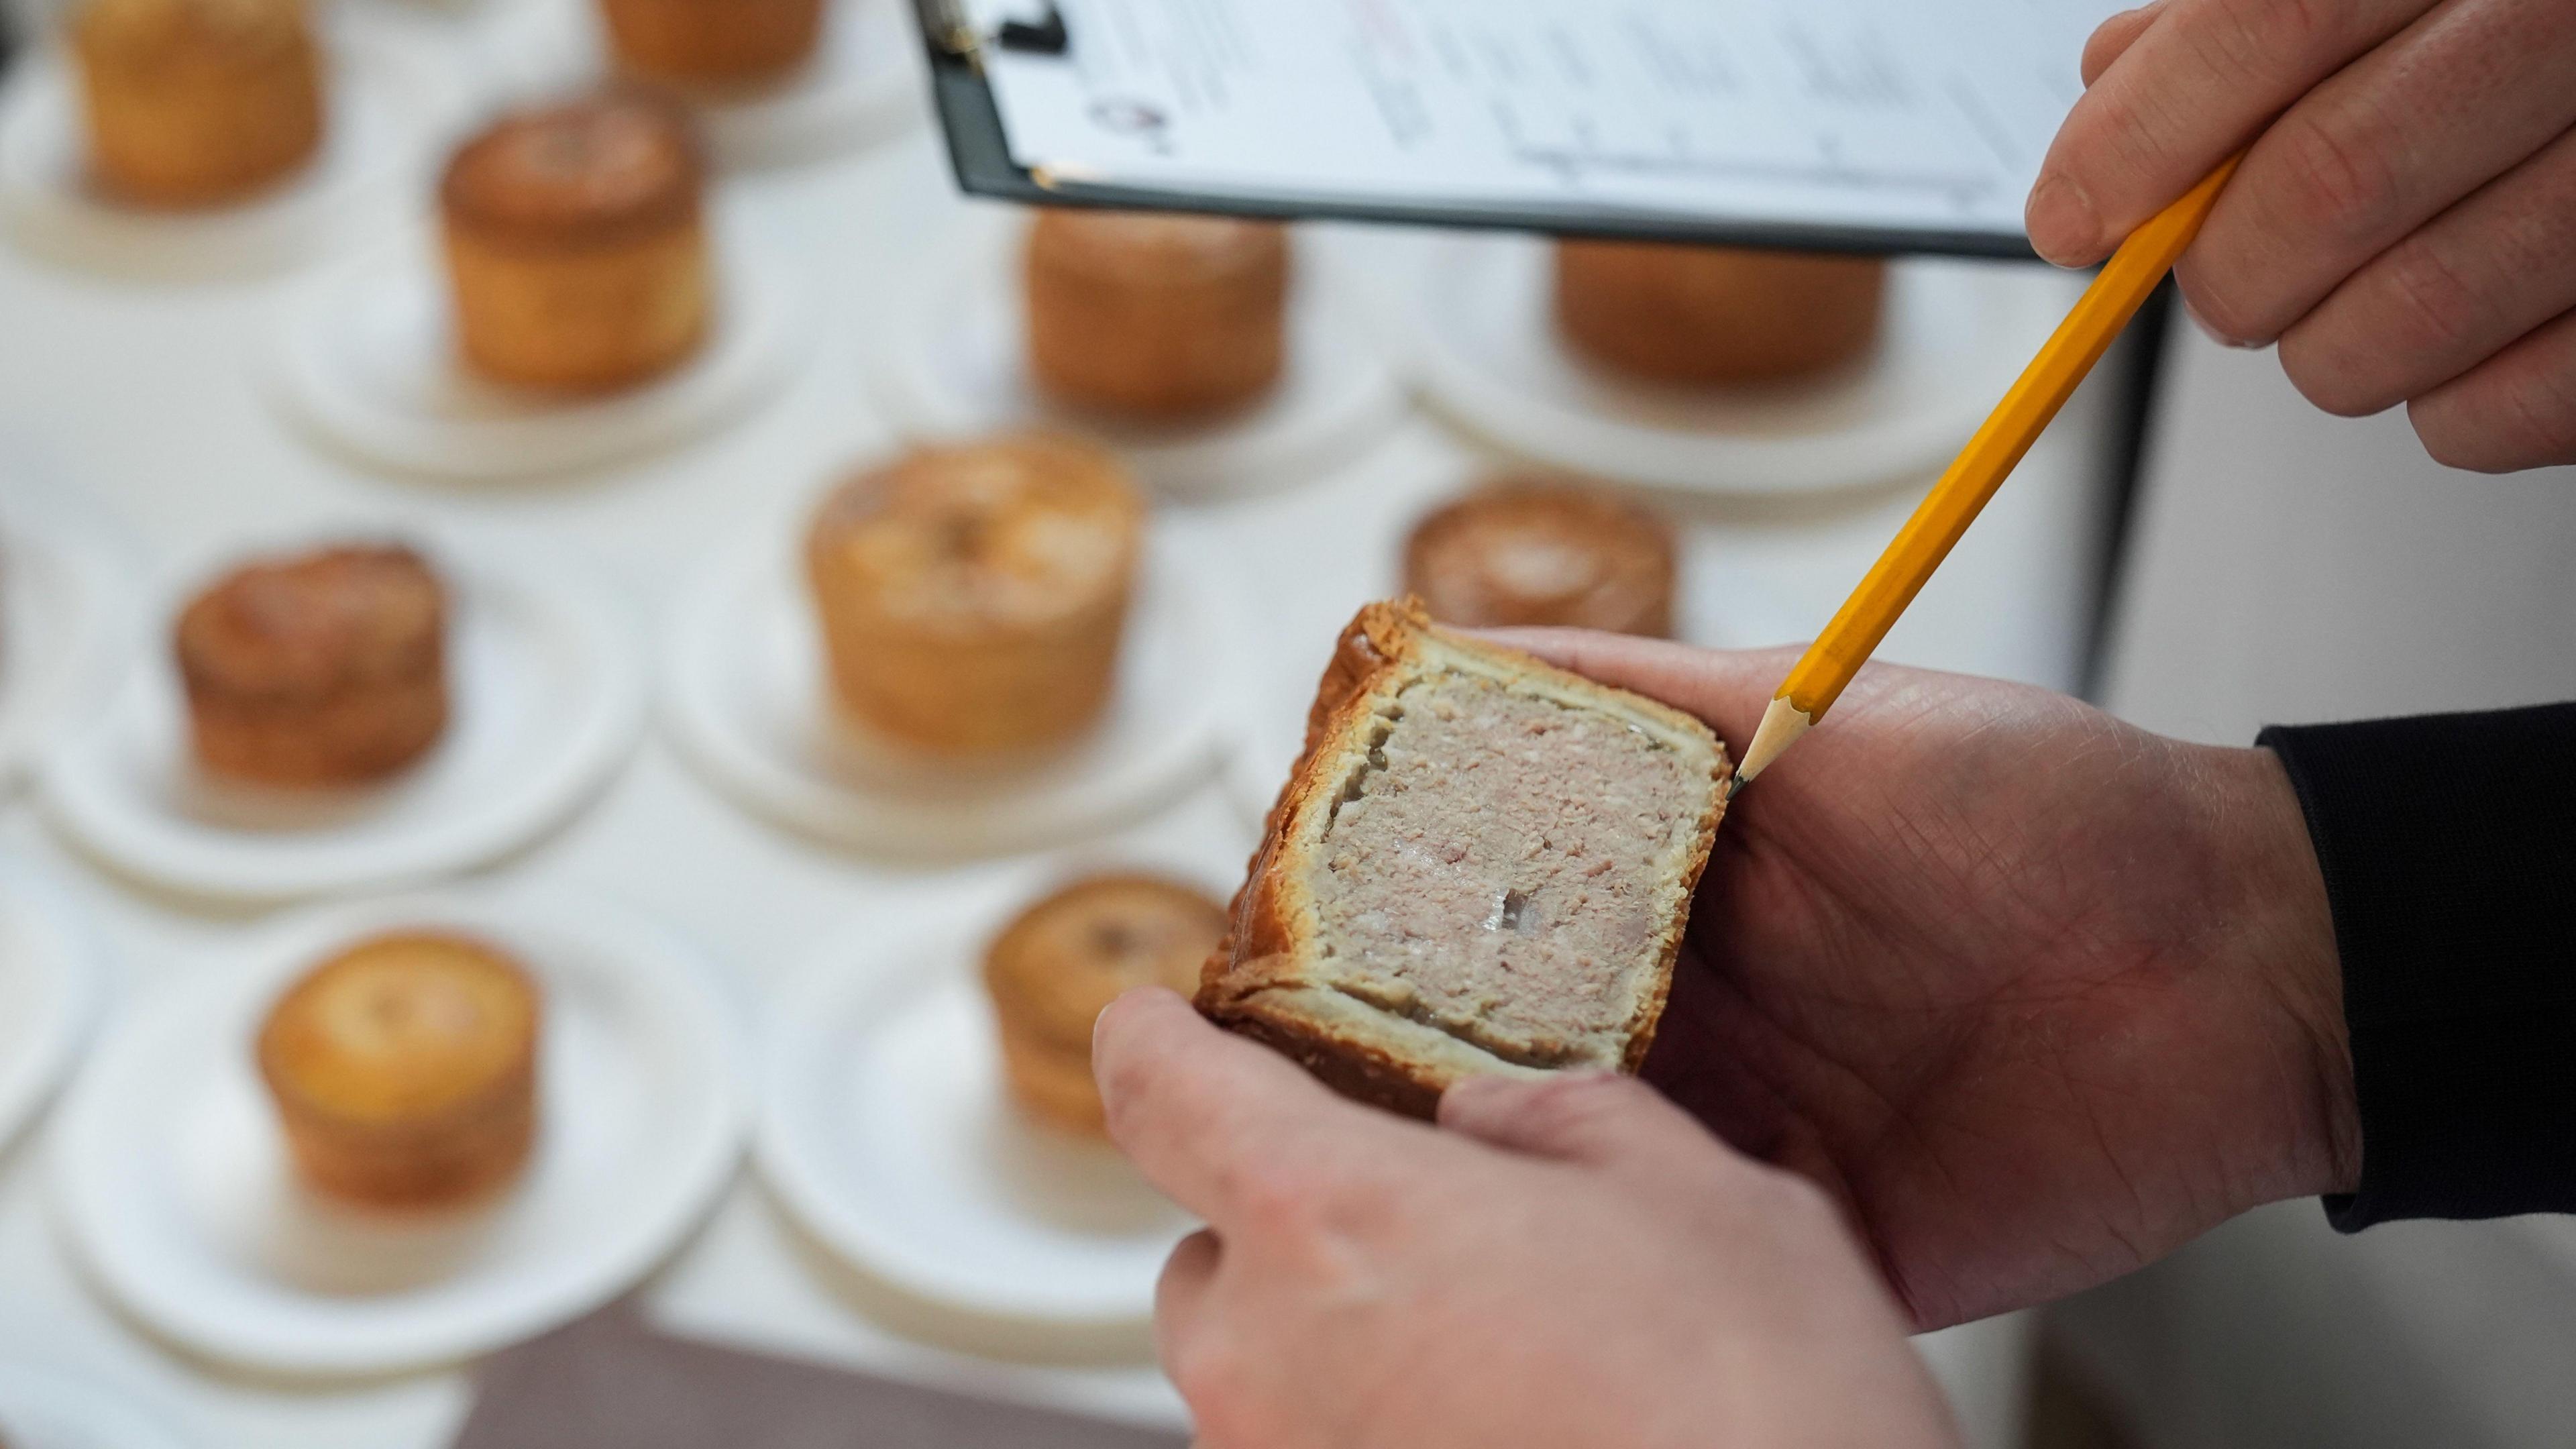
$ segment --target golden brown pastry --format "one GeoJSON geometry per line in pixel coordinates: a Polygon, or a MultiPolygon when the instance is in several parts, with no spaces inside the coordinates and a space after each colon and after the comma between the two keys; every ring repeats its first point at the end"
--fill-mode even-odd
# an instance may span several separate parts
{"type": "Polygon", "coordinates": [[[1263,838],[1233,903],[1226,947],[1208,958],[1195,1001],[1213,1022],[1286,1053],[1339,1092],[1428,1119],[1449,1085],[1480,1074],[1543,1080],[1555,1070],[1636,1072],[1650,1048],[1733,774],[1727,750],[1705,723],[1669,706],[1558,668],[1490,639],[1432,624],[1413,598],[1366,605],[1343,632],[1313,700],[1306,748],[1268,815],[1263,838]]]}
{"type": "Polygon", "coordinates": [[[1038,386],[1061,402],[1082,408],[1161,420],[1209,415],[1243,406],[1269,390],[1281,372],[1290,263],[1286,233],[1278,224],[1195,216],[1062,209],[1041,211],[1028,234],[1024,264],[1028,360],[1038,386]]]}
{"type": "Polygon", "coordinates": [[[175,629],[175,653],[188,705],[195,758],[211,774],[263,785],[311,787],[361,784],[381,779],[417,761],[441,735],[448,715],[445,660],[446,592],[425,561],[405,546],[358,545],[252,562],[225,575],[189,603],[175,629]]]}
{"type": "Polygon", "coordinates": [[[1226,913],[1219,901],[1190,886],[1151,875],[1113,874],[1073,881],[1028,907],[996,938],[985,956],[984,977],[994,1005],[1007,1083],[1023,1107],[1060,1126],[1097,1135],[1104,1131],[1102,1105],[1090,1068],[1092,1022],[1109,1003],[1129,988],[1159,984],[1186,995],[1197,990],[1201,969],[1226,932],[1226,913]]]}
{"type": "Polygon", "coordinates": [[[638,382],[670,369],[696,350],[711,325],[711,268],[702,214],[705,166],[685,114],[669,104],[633,94],[613,94],[512,113],[467,143],[450,161],[441,189],[443,228],[459,342],[468,364],[493,379],[528,387],[572,391],[604,390],[638,382]]]}
{"type": "Polygon", "coordinates": [[[1089,729],[1110,697],[1145,517],[1143,501],[1118,460],[1092,445],[1052,435],[1024,435],[959,446],[921,449],[853,477],[825,501],[809,526],[807,564],[836,695],[847,714],[874,730],[921,749],[960,756],[1060,743],[1089,729]]]}
{"type": "Polygon", "coordinates": [[[1603,489],[1561,479],[1529,476],[1499,479],[1426,515],[1409,535],[1404,552],[1404,590],[1420,597],[1435,620],[1464,627],[1539,625],[1579,627],[1659,637],[1670,635],[1676,572],[1676,548],[1672,530],[1661,518],[1603,489]]]}
{"type": "Polygon", "coordinates": [[[1774,381],[1817,372],[1857,357],[1873,344],[1880,327],[1885,279],[1883,259],[1641,243],[1566,240],[1556,246],[1555,312],[1560,331],[1579,353],[1605,366],[1652,381],[1696,385],[1774,381]]]}
{"type": "Polygon", "coordinates": [[[152,207],[195,207],[235,200],[276,181],[305,163],[318,149],[324,123],[320,64],[304,0],[84,0],[70,17],[70,37],[82,77],[92,175],[103,190],[120,199],[152,207]]]}
{"type": "Polygon", "coordinates": [[[813,55],[821,28],[824,0],[600,0],[615,57],[622,68],[642,78],[692,85],[743,86],[778,80],[798,68],[813,55]]]}
{"type": "Polygon", "coordinates": [[[309,1183],[330,1195],[373,1206],[406,1207],[452,1204],[483,1195],[520,1171],[536,1129],[535,1093],[541,1005],[538,989],[524,969],[502,950],[468,937],[414,930],[351,944],[304,976],[273,1006],[257,1038],[257,1065],[275,1101],[293,1158],[309,1183]]]}

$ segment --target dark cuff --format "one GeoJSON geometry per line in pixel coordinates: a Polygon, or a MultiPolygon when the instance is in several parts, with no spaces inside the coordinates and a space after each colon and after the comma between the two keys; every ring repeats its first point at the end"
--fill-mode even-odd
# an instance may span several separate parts
{"type": "Polygon", "coordinates": [[[2324,1200],[2331,1223],[2342,1232],[2405,1218],[2485,1218],[2540,1211],[2576,1211],[2576,703],[2498,712],[2266,729],[2257,740],[2282,759],[2299,797],[2326,882],[2339,949],[2363,1144],[2360,1189],[2324,1200]]]}

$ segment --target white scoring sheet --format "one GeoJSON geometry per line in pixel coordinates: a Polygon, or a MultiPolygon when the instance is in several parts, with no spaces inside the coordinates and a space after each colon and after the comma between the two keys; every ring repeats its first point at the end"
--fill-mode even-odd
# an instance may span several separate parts
{"type": "MultiPolygon", "coordinates": [[[[1060,0],[1069,43],[1061,56],[984,46],[985,71],[1013,161],[1043,183],[1087,183],[1197,196],[1489,213],[1624,212],[1713,227],[1949,239],[1928,244],[2018,250],[2022,202],[2049,140],[2078,93],[2081,42],[2118,0],[1060,0]]],[[[1034,0],[964,0],[978,31],[1043,11],[1034,0]]]]}

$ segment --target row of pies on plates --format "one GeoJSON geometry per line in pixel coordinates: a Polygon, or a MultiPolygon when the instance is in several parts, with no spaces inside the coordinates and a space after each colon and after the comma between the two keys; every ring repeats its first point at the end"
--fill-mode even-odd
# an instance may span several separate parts
{"type": "MultiPolygon", "coordinates": [[[[796,335],[766,267],[719,285],[700,141],[689,111],[634,88],[507,113],[453,153],[438,189],[440,287],[411,255],[382,259],[364,278],[402,306],[342,295],[292,330],[280,379],[294,411],[357,453],[436,472],[503,474],[592,465],[713,424],[772,381],[796,335]]],[[[1128,443],[1158,486],[1214,494],[1291,477],[1394,411],[1395,377],[1377,360],[1374,386],[1318,384],[1355,366],[1346,349],[1300,345],[1290,303],[1297,257],[1278,226],[1205,218],[1048,211],[1026,233],[1014,279],[1006,376],[991,376],[979,312],[966,350],[949,334],[885,358],[890,399],[919,435],[949,438],[1035,421],[1074,426],[1128,443]]],[[[1779,397],[1767,384],[1826,376],[1874,350],[1890,309],[1880,261],[1576,241],[1555,248],[1545,329],[1590,375],[1708,399],[1779,397]]],[[[117,194],[180,196],[186,183],[148,180],[155,168],[220,189],[311,131],[312,60],[298,8],[265,0],[90,0],[73,28],[124,59],[89,63],[93,165],[117,194]],[[192,79],[147,105],[131,78],[155,35],[192,79]]],[[[792,62],[806,18],[765,3],[721,40],[691,20],[707,0],[647,0],[601,12],[622,70],[702,93],[792,62]]],[[[1610,448],[1595,466],[1672,481],[1610,448]]],[[[1579,467],[1586,448],[1514,444],[1579,467]]]]}
{"type": "MultiPolygon", "coordinates": [[[[1060,745],[1093,725],[1109,698],[1140,559],[1147,505],[1114,456],[1071,437],[1033,433],[959,447],[919,449],[857,473],[825,497],[805,532],[807,575],[836,701],[855,725],[933,756],[986,757],[1060,745]]],[[[265,788],[336,788],[380,783],[418,762],[438,740],[449,716],[447,592],[426,558],[403,544],[352,543],[242,563],[206,587],[178,615],[173,642],[197,765],[220,778],[265,788]]],[[[1620,496],[1569,481],[1509,476],[1441,507],[1418,522],[1405,547],[1404,582],[1441,619],[1470,626],[1563,624],[1661,636],[1671,631],[1676,548],[1669,524],[1620,496]]]]}
{"type": "MultiPolygon", "coordinates": [[[[626,386],[664,373],[687,357],[707,332],[711,289],[701,216],[703,172],[685,114],[636,94],[610,94],[512,114],[467,143],[449,165],[439,195],[460,345],[468,362],[488,377],[526,387],[579,391],[626,386]]],[[[1051,401],[1109,420],[1167,423],[1218,420],[1255,404],[1279,383],[1285,355],[1292,252],[1280,225],[1221,218],[1050,209],[1029,229],[1021,266],[1029,377],[1051,401]]],[[[1566,242],[1556,249],[1555,302],[1559,335],[1590,361],[1644,381],[1700,387],[1771,383],[1832,370],[1869,350],[1883,324],[1885,262],[1631,243],[1566,242]]]]}
{"type": "MultiPolygon", "coordinates": [[[[574,390],[621,386],[669,369],[705,334],[710,289],[701,224],[701,151],[684,113],[634,92],[511,114],[463,146],[449,165],[439,194],[463,351],[476,367],[501,381],[574,390]]],[[[1108,412],[1164,418],[1225,413],[1260,395],[1279,375],[1290,256],[1277,226],[1240,222],[1055,213],[1031,232],[1026,264],[1031,370],[1051,394],[1108,412]]],[[[315,154],[324,122],[319,54],[304,0],[85,0],[71,19],[96,183],[143,206],[182,208],[226,203],[275,183],[315,154]]],[[[1591,359],[1646,379],[1699,384],[1767,381],[1825,370],[1866,350],[1881,323],[1883,262],[1615,243],[1570,243],[1557,253],[1558,320],[1564,337],[1591,359]]],[[[759,86],[793,73],[815,49],[823,0],[600,0],[617,61],[630,76],[686,85],[759,86]]]]}
{"type": "Polygon", "coordinates": [[[223,1360],[305,1372],[382,1372],[484,1352],[567,1319],[630,1286],[687,1234],[731,1177],[757,1080],[763,1163],[838,1252],[890,1282],[976,1315],[1081,1335],[1130,1335],[1149,1309],[1154,1264],[1188,1224],[1109,1149],[1089,1063],[1089,1022],[1112,998],[1140,984],[1190,989],[1225,930],[1225,910],[1199,886],[1171,875],[1091,863],[1000,912],[982,898],[935,939],[886,943],[881,921],[819,953],[771,1029],[775,1070],[751,1071],[738,1004],[694,949],[609,902],[489,893],[352,902],[290,920],[123,1014],[66,1100],[51,1156],[67,1240],[108,1291],[177,1340],[223,1360]],[[997,1286],[974,1241],[1022,1262],[997,1286]],[[922,1144],[870,1124],[889,1115],[932,1136],[922,1144]]]}
{"type": "MultiPolygon", "coordinates": [[[[501,381],[575,390],[625,385],[668,369],[707,331],[708,273],[700,218],[703,169],[691,125],[679,110],[630,92],[508,115],[462,147],[447,168],[440,199],[464,352],[477,367],[501,381]]],[[[1108,412],[1168,418],[1221,413],[1260,395],[1279,373],[1289,252],[1277,226],[1238,222],[1054,213],[1032,231],[1026,261],[1031,369],[1051,394],[1108,412]]],[[[271,183],[313,154],[322,124],[318,62],[302,0],[87,0],[71,25],[84,76],[93,169],[111,192],[150,206],[222,203],[271,183]]],[[[1883,262],[1610,243],[1568,243],[1557,255],[1558,319],[1564,336],[1589,358],[1644,378],[1689,383],[1759,382],[1824,370],[1865,350],[1880,326],[1883,262]]],[[[627,70],[661,80],[752,84],[790,72],[812,51],[820,0],[603,0],[609,33],[627,70]]]]}
{"type": "MultiPolygon", "coordinates": [[[[528,1158],[538,1125],[536,1084],[543,997],[533,975],[504,947],[451,931],[409,930],[351,942],[304,973],[268,1010],[255,1042],[255,1058],[297,1167],[311,1188],[364,1208],[453,1208],[504,1190],[528,1158]]],[[[1199,968],[1225,931],[1223,907],[1192,886],[1150,875],[1099,875],[1070,882],[1026,908],[997,935],[984,959],[1010,1087],[1026,1108],[1051,1124],[1096,1136],[1104,1130],[1089,1062],[1089,1023],[1115,995],[1140,984],[1194,990],[1199,968]]]]}
{"type": "MultiPolygon", "coordinates": [[[[293,330],[281,379],[294,409],[355,452],[430,471],[501,474],[591,465],[711,424],[768,384],[791,341],[767,266],[719,286],[706,217],[704,166],[689,115],[632,90],[507,114],[452,156],[439,192],[443,287],[409,254],[395,260],[399,318],[293,330]]],[[[1848,482],[1895,474],[1954,446],[1983,390],[1941,386],[1924,375],[1920,287],[1896,308],[1879,260],[1575,241],[1554,248],[1530,336],[1555,365],[1457,377],[1442,311],[1421,291],[1423,368],[1441,401],[1520,451],[1673,486],[1766,488],[1772,476],[1848,482]],[[1905,365],[1848,367],[1878,353],[1905,365]]],[[[979,313],[962,352],[949,315],[937,342],[889,352],[889,399],[918,435],[952,438],[1038,419],[1073,425],[1145,449],[1179,446],[1188,459],[1137,456],[1159,486],[1235,493],[1246,480],[1204,477],[1286,450],[1279,429],[1328,427],[1310,373],[1347,371],[1350,358],[1307,356],[1286,313],[1296,257],[1276,227],[1200,218],[1050,212],[1029,228],[1016,271],[1006,378],[992,377],[979,313]]],[[[214,43],[217,22],[106,24],[126,4],[163,16],[237,4],[262,33],[302,12],[264,0],[91,0],[75,32],[125,33],[129,61],[158,33],[204,50],[152,111],[106,60],[91,65],[95,167],[185,171],[188,137],[210,178],[251,168],[261,137],[305,134],[311,86],[270,57],[258,66],[214,43]],[[159,119],[125,128],[146,143],[107,145],[108,115],[159,119]]],[[[726,21],[740,33],[718,38],[698,23],[710,0],[646,0],[600,13],[621,71],[699,94],[792,62],[805,21],[768,3],[726,21]],[[722,54],[737,41],[770,60],[722,54]]],[[[1395,401],[1392,372],[1381,391],[1333,396],[1352,435],[1395,401]]],[[[999,290],[979,275],[968,295],[999,290]]]]}
{"type": "MultiPolygon", "coordinates": [[[[487,938],[447,929],[409,928],[346,942],[306,970],[269,1004],[250,1049],[297,1172],[307,1187],[335,1201],[365,1209],[442,1210],[475,1205],[506,1191],[526,1164],[540,1128],[538,1097],[544,996],[536,975],[509,949],[487,938]]],[[[1090,1022],[1120,993],[1145,984],[1194,991],[1202,964],[1225,934],[1225,909],[1200,888],[1147,873],[1101,873],[1071,879],[1026,906],[993,936],[982,958],[1006,1085],[1022,1109],[1050,1127],[1097,1140],[1106,1130],[1089,1059],[1090,1022]]]]}
{"type": "MultiPolygon", "coordinates": [[[[148,210],[194,210],[238,203],[282,183],[315,160],[329,122],[325,57],[309,0],[79,0],[66,27],[78,73],[91,183],[113,200],[148,210]]],[[[812,61],[825,26],[826,0],[598,0],[614,63],[630,80],[697,93],[752,95],[787,81],[812,61]]]]}
{"type": "MultiPolygon", "coordinates": [[[[976,416],[972,431],[1042,419],[1150,448],[1230,437],[1317,449],[1395,413],[1395,377],[1380,362],[1300,349],[1292,306],[1296,253],[1280,225],[1219,218],[1059,209],[1041,211],[1025,232],[1012,286],[1018,301],[1005,378],[950,374],[958,360],[940,349],[884,359],[907,378],[891,394],[933,436],[954,436],[957,407],[976,416]],[[1316,369],[1355,369],[1340,389],[1316,369]]],[[[685,113],[638,93],[608,93],[507,114],[455,152],[438,192],[453,352],[467,377],[517,390],[528,406],[595,403],[681,375],[727,324],[718,310],[748,306],[716,284],[697,143],[685,113]]],[[[1569,241],[1555,250],[1554,330],[1571,352],[1607,373],[1658,387],[1726,395],[1831,372],[1873,348],[1887,312],[1882,261],[1569,241]]]]}
{"type": "MultiPolygon", "coordinates": [[[[691,356],[711,330],[713,298],[699,145],[685,113],[641,93],[618,91],[507,114],[457,150],[438,193],[458,342],[465,361],[484,377],[525,388],[582,394],[633,386],[665,374],[691,356]]],[[[1274,224],[1142,214],[1047,211],[1030,230],[1022,265],[1029,375],[1053,402],[1110,419],[1167,423],[1221,418],[1252,405],[1276,387],[1284,367],[1292,257],[1285,230],[1274,224]]]]}
{"type": "MultiPolygon", "coordinates": [[[[459,350],[477,373],[506,384],[576,393],[624,388],[664,374],[693,354],[710,331],[714,290],[704,226],[704,149],[685,110],[639,87],[506,114],[454,152],[438,191],[459,350]]],[[[1036,375],[1060,398],[1107,411],[1162,417],[1223,413],[1268,389],[1281,369],[1288,247],[1278,227],[1111,217],[1054,217],[1031,238],[1031,356],[1036,375]]],[[[229,203],[274,184],[313,157],[324,125],[319,55],[303,0],[86,0],[69,24],[81,71],[94,185],[143,207],[188,208],[229,203]]],[[[629,75],[687,85],[755,86],[790,74],[811,55],[821,24],[823,0],[601,0],[618,61],[629,75]]]]}

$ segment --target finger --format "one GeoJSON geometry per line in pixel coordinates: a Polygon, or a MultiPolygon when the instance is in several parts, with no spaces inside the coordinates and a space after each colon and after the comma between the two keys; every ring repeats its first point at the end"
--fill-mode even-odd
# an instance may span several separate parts
{"type": "Polygon", "coordinates": [[[1178,995],[1162,988],[1143,988],[1117,998],[1095,1023],[1093,1058],[1111,1137],[1154,1187],[1223,1231],[1287,1196],[1320,1191],[1374,1152],[1383,1154],[1390,1136],[1421,1128],[1337,1097],[1288,1058],[1215,1027],[1178,995]]]}
{"type": "Polygon", "coordinates": [[[1594,680],[1655,698],[1707,722],[1721,737],[1739,748],[1748,742],[1765,708],[1796,657],[1795,650],[1718,651],[1662,640],[1574,629],[1514,629],[1486,631],[1486,636],[1594,680]]]}
{"type": "Polygon", "coordinates": [[[2576,304],[2576,172],[2576,131],[2569,131],[2538,155],[2455,207],[2366,266],[2280,338],[2280,361],[2302,392],[2322,409],[2347,416],[2370,415],[2450,381],[2576,304]]]}
{"type": "Polygon", "coordinates": [[[1677,1154],[1716,1152],[1730,1158],[1736,1155],[1649,1087],[1632,1078],[1606,1073],[1568,1073],[1542,1080],[1497,1076],[1467,1078],[1448,1088],[1439,1104],[1438,1119],[1441,1127],[1523,1155],[1603,1167],[1638,1165],[1667,1167],[1677,1154]]]}
{"type": "Polygon", "coordinates": [[[2078,99],[2051,145],[2026,207],[2025,222],[2036,250],[2061,266],[2097,262],[2128,232],[2191,187],[2312,86],[2429,10],[2433,0],[2173,0],[2167,12],[2157,17],[2078,99]]]}
{"type": "Polygon", "coordinates": [[[2448,466],[2484,472],[2506,472],[2535,467],[2576,463],[2576,313],[2570,313],[2540,328],[2481,365],[2410,404],[2410,420],[2433,458],[2448,466]]]}
{"type": "Polygon", "coordinates": [[[2089,37],[2081,57],[2080,74],[2083,84],[2089,88],[2153,23],[2166,7],[2168,0],[2155,0],[2149,4],[2109,16],[2089,37]]]}
{"type": "Polygon", "coordinates": [[[2227,341],[2254,346],[2276,339],[2358,270],[2446,209],[2550,145],[2576,118],[2576,24],[2569,23],[2565,0],[2454,0],[2323,82],[2264,131],[2176,272],[2195,311],[2227,341]]]}
{"type": "Polygon", "coordinates": [[[1204,1328],[1207,1302],[1221,1257],[1221,1241],[1212,1233],[1203,1229],[1184,1237],[1170,1254],[1158,1278],[1155,1297],[1154,1329],[1158,1358],[1168,1369],[1178,1360],[1186,1356],[1194,1339],[1204,1328]]]}

